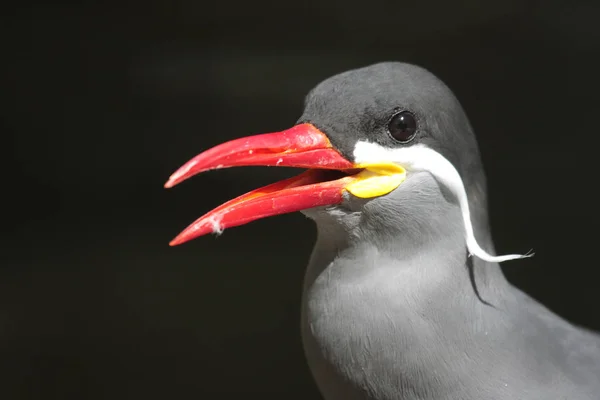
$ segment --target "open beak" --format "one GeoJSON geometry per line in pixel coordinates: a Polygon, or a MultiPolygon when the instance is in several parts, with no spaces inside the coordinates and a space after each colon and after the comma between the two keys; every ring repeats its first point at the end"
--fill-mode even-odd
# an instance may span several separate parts
{"type": "Polygon", "coordinates": [[[345,158],[333,148],[327,136],[311,124],[305,123],[280,132],[264,134],[233,140],[214,147],[196,156],[185,164],[171,176],[164,187],[169,188],[201,172],[216,169],[240,166],[280,166],[304,168],[310,169],[299,175],[255,190],[238,197],[216,208],[195,221],[170,242],[172,246],[180,244],[211,232],[220,233],[223,229],[242,225],[262,218],[321,206],[334,205],[342,202],[344,190],[360,198],[369,198],[384,195],[392,191],[404,181],[406,173],[402,167],[390,161],[373,164],[355,164],[345,158]]]}

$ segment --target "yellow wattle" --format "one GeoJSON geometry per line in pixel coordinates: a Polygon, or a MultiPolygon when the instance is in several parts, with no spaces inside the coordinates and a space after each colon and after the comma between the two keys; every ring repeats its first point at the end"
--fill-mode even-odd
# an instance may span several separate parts
{"type": "Polygon", "coordinates": [[[356,167],[365,169],[354,176],[352,182],[345,187],[346,190],[355,196],[361,198],[369,198],[381,196],[389,193],[398,187],[406,178],[406,170],[402,167],[394,163],[387,163],[360,164],[356,167]]]}

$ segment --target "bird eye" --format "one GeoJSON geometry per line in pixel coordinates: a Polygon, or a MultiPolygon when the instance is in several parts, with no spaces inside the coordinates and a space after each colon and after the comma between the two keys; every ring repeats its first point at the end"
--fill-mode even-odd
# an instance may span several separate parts
{"type": "Polygon", "coordinates": [[[392,138],[400,142],[405,143],[413,139],[415,135],[417,128],[417,123],[415,118],[413,114],[406,111],[402,111],[402,112],[395,114],[390,120],[388,124],[388,130],[392,138]]]}

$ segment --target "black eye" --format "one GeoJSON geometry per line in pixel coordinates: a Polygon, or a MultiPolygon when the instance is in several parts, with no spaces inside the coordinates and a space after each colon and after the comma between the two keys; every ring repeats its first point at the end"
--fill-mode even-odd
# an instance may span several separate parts
{"type": "Polygon", "coordinates": [[[409,112],[403,111],[393,116],[388,124],[388,130],[391,136],[396,140],[404,143],[409,141],[413,139],[415,135],[417,128],[417,123],[414,115],[409,112]]]}

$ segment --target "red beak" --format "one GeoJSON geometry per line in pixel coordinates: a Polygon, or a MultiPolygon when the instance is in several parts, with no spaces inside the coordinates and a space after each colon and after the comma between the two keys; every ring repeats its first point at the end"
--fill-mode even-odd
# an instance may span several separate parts
{"type": "Polygon", "coordinates": [[[350,170],[357,167],[343,157],[332,147],[328,137],[312,125],[305,123],[284,131],[242,138],[227,142],[212,148],[194,157],[173,174],[164,187],[169,188],[197,174],[208,170],[238,166],[281,166],[307,168],[311,169],[299,175],[250,192],[226,203],[204,215],[189,226],[169,243],[173,246],[212,232],[219,233],[224,229],[248,223],[258,219],[320,206],[340,204],[345,187],[354,181],[353,176],[347,175],[335,180],[326,180],[332,175],[326,173],[323,169],[350,170]]]}

